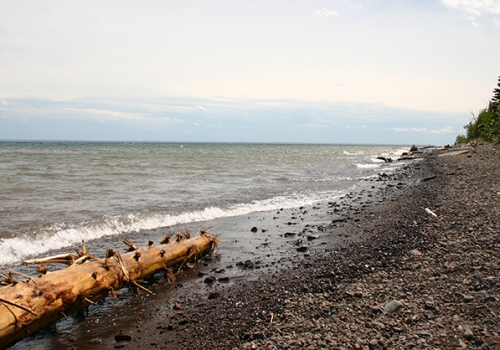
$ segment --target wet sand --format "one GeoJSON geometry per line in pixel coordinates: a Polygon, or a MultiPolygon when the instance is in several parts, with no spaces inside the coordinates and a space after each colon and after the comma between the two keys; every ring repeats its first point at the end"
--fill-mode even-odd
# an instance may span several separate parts
{"type": "MultiPolygon", "coordinates": [[[[12,347],[39,349],[66,348],[70,349],[153,348],[184,349],[297,348],[323,349],[394,347],[467,347],[482,346],[499,331],[497,314],[486,316],[495,322],[477,321],[486,311],[498,309],[498,265],[486,269],[488,287],[477,297],[465,287],[456,300],[443,296],[449,287],[446,280],[440,280],[444,263],[433,256],[450,239],[445,235],[468,235],[471,209],[465,201],[482,193],[493,193],[485,200],[484,216],[476,215],[473,230],[486,230],[495,249],[499,249],[498,224],[490,216],[497,212],[500,188],[486,189],[481,186],[497,186],[499,178],[499,153],[489,144],[471,153],[442,157],[431,157],[424,161],[412,162],[398,171],[364,181],[345,195],[312,206],[217,220],[199,225],[209,224],[222,241],[220,252],[178,274],[175,284],[156,279],[149,287],[156,295],[132,295],[127,291],[116,301],[109,299],[90,309],[87,316],[72,316],[12,347]],[[452,303],[479,306],[463,300],[471,298],[484,307],[471,317],[452,303]],[[392,300],[397,300],[403,307],[393,313],[384,312],[384,307],[392,300]],[[425,282],[433,279],[438,283],[427,291],[425,282]],[[115,341],[118,333],[126,336],[123,341],[115,341]],[[428,207],[438,214],[437,218],[426,211],[428,207]],[[492,178],[481,179],[488,169],[492,178]]],[[[146,244],[148,239],[159,239],[168,232],[164,229],[143,233],[143,241],[134,235],[136,245],[146,244]]],[[[464,261],[478,269],[485,264],[464,256],[464,261]]],[[[451,248],[444,248],[451,254],[463,255],[451,248]]],[[[480,249],[478,255],[487,256],[480,249]]],[[[107,246],[105,240],[98,245],[107,246]]]]}

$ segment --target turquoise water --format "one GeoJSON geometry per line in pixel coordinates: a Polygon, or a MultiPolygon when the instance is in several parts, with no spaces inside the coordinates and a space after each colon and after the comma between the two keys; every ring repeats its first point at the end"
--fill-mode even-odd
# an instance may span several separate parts
{"type": "Polygon", "coordinates": [[[361,179],[378,174],[382,166],[388,172],[398,164],[387,165],[375,158],[379,155],[395,157],[408,148],[400,146],[283,145],[249,144],[178,144],[156,143],[88,143],[66,142],[1,142],[0,150],[0,265],[16,263],[33,254],[81,243],[82,239],[88,240],[174,225],[271,210],[297,207],[313,203],[347,191],[361,179]]]}

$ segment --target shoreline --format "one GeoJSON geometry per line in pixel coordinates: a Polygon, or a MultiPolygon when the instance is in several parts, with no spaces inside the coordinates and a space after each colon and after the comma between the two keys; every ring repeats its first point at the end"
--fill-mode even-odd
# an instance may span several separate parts
{"type": "MultiPolygon", "coordinates": [[[[255,242],[244,256],[271,257],[258,266],[255,259],[240,260],[241,256],[232,257],[232,267],[222,266],[217,257],[196,266],[181,276],[175,286],[159,283],[153,286],[156,295],[128,296],[108,307],[90,311],[90,316],[83,320],[70,322],[69,326],[57,325],[59,335],[50,339],[47,346],[81,349],[140,348],[199,349],[294,348],[331,349],[417,346],[422,347],[443,347],[472,346],[495,335],[494,326],[482,326],[484,335],[479,335],[477,318],[470,321],[459,316],[450,320],[438,315],[454,302],[422,289],[432,281],[443,282],[440,278],[442,266],[434,266],[436,249],[443,249],[443,236],[453,230],[461,216],[451,224],[450,218],[462,213],[459,207],[448,208],[444,203],[460,200],[446,197],[447,191],[454,191],[454,180],[479,176],[480,166],[487,167],[481,157],[495,160],[493,166],[498,183],[498,154],[489,144],[469,157],[465,154],[427,160],[408,166],[392,179],[389,174],[377,193],[369,186],[323,208],[309,208],[303,221],[295,209],[279,213],[284,219],[256,213],[240,224],[248,228],[258,226],[259,233],[250,237],[255,242]],[[392,300],[398,300],[404,306],[392,315],[382,309],[392,300]],[[291,243],[302,238],[305,252],[297,252],[291,243]],[[114,336],[120,333],[130,336],[130,341],[115,342],[114,336]],[[209,286],[202,281],[210,274],[220,280],[209,286]],[[252,263],[246,269],[237,265],[239,261],[252,263]],[[287,225],[293,216],[301,225],[287,225]],[[295,231],[293,237],[284,237],[283,231],[295,231]],[[439,215],[437,219],[423,209],[428,208],[439,215]],[[320,223],[329,214],[331,223],[326,225],[320,223]],[[314,210],[318,210],[318,222],[313,224],[314,210]],[[270,231],[272,226],[281,226],[279,233],[270,231]],[[447,336],[435,332],[436,324],[439,332],[446,332],[447,336]],[[319,237],[307,241],[307,235],[319,237]],[[430,296],[421,301],[423,292],[430,296]],[[426,268],[435,272],[425,275],[426,268]],[[470,167],[470,162],[476,162],[476,167],[470,167]],[[198,271],[207,274],[199,278],[198,271]],[[410,287],[417,282],[423,286],[410,287]],[[226,276],[229,283],[221,282],[226,276]]],[[[498,287],[487,289],[489,301],[483,304],[492,309],[498,308],[498,287]]],[[[498,242],[498,223],[489,221],[498,242]]],[[[497,267],[491,283],[499,284],[497,267]]],[[[473,300],[465,306],[477,305],[473,300]]]]}

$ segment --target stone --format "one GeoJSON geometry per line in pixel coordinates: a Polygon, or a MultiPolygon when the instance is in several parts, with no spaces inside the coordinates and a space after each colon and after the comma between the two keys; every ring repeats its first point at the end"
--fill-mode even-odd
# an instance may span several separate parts
{"type": "Polygon", "coordinates": [[[466,328],[464,333],[464,337],[469,340],[472,339],[474,335],[473,334],[472,330],[470,328],[466,328]]]}
{"type": "Polygon", "coordinates": [[[469,295],[465,295],[463,296],[464,302],[469,303],[475,300],[475,298],[473,296],[469,295]]]}
{"type": "Polygon", "coordinates": [[[220,293],[218,292],[211,292],[208,297],[208,299],[216,299],[216,298],[220,297],[220,293]]]}
{"type": "Polygon", "coordinates": [[[488,296],[484,298],[483,303],[494,302],[498,301],[497,300],[494,296],[488,296]]]}
{"type": "Polygon", "coordinates": [[[415,250],[411,250],[410,253],[413,256],[419,257],[422,256],[422,252],[417,249],[413,249],[415,250]]]}
{"type": "Polygon", "coordinates": [[[384,312],[391,314],[397,312],[403,305],[400,301],[396,300],[393,300],[387,304],[384,308],[384,312]]]}
{"type": "Polygon", "coordinates": [[[205,277],[204,283],[209,284],[213,283],[217,280],[216,279],[215,277],[207,277],[206,279],[205,277]]]}
{"type": "Polygon", "coordinates": [[[124,334],[121,333],[115,336],[115,340],[116,342],[127,341],[131,341],[131,336],[124,334]]]}

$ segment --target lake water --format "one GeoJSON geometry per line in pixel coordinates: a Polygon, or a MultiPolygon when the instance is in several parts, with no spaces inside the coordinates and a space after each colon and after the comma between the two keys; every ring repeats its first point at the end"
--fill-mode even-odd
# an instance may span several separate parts
{"type": "Polygon", "coordinates": [[[0,265],[14,265],[29,257],[56,249],[80,245],[81,241],[137,233],[146,230],[284,208],[294,208],[328,199],[346,192],[364,178],[377,175],[383,165],[385,173],[397,167],[397,163],[386,164],[375,157],[380,156],[396,157],[409,148],[404,146],[236,144],[105,143],[51,142],[0,142],[0,265]]]}

